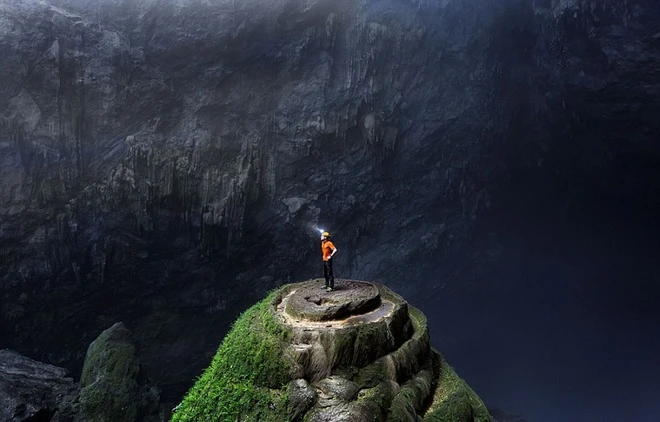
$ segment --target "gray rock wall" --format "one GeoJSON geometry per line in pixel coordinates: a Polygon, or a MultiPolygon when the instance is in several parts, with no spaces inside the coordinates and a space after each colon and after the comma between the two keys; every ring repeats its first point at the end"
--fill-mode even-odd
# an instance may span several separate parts
{"type": "Polygon", "coordinates": [[[414,301],[424,276],[431,272],[439,281],[424,284],[425,294],[452,278],[478,216],[489,203],[492,183],[507,174],[512,159],[534,166],[577,145],[576,162],[587,156],[598,170],[621,142],[612,134],[595,155],[591,143],[572,142],[584,118],[606,119],[634,112],[644,128],[633,149],[657,153],[656,133],[658,40],[657,9],[653,1],[412,1],[240,1],[150,0],[115,2],[0,0],[0,250],[1,346],[37,351],[41,359],[79,369],[86,345],[110,322],[124,319],[134,332],[154,379],[175,398],[207,361],[238,311],[274,286],[318,274],[316,224],[334,232],[339,251],[336,269],[341,275],[384,281],[414,301]]]}
{"type": "Polygon", "coordinates": [[[27,421],[50,420],[62,401],[69,396],[75,394],[77,388],[65,369],[35,361],[10,350],[0,350],[0,420],[10,422],[27,421]]]}

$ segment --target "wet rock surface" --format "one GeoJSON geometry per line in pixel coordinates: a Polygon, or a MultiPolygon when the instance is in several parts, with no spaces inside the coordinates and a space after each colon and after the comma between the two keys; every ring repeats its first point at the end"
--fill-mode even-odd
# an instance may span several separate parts
{"type": "Polygon", "coordinates": [[[298,379],[291,382],[289,388],[288,412],[292,420],[300,420],[304,415],[312,406],[315,402],[317,398],[317,393],[309,384],[305,379],[298,379]]]}
{"type": "Polygon", "coordinates": [[[311,381],[317,381],[331,374],[335,368],[353,365],[362,366],[379,358],[394,350],[405,342],[411,334],[413,329],[408,313],[407,303],[399,297],[388,292],[383,296],[383,289],[372,283],[349,280],[336,280],[340,289],[335,292],[326,292],[320,304],[306,305],[309,294],[319,289],[318,280],[286,286],[285,293],[277,306],[278,317],[292,332],[292,354],[296,363],[294,373],[311,381]],[[297,312],[292,316],[290,303],[305,303],[305,309],[311,309],[310,318],[306,318],[306,312],[297,312]],[[346,308],[351,304],[369,304],[369,306],[353,306],[351,313],[344,312],[337,314],[337,302],[346,308]]]}
{"type": "Polygon", "coordinates": [[[302,320],[317,321],[338,320],[372,311],[381,305],[380,293],[375,285],[363,282],[358,282],[350,280],[337,280],[333,291],[329,292],[322,288],[324,284],[317,282],[311,283],[294,292],[286,298],[285,312],[291,316],[302,320]]]}
{"type": "Polygon", "coordinates": [[[295,380],[294,397],[289,414],[296,415],[292,420],[329,421],[417,420],[467,422],[490,422],[490,417],[483,403],[456,375],[439,354],[431,349],[425,317],[400,297],[382,285],[350,280],[338,280],[339,291],[322,294],[326,301],[313,301],[313,305],[308,305],[310,297],[316,297],[320,288],[318,280],[285,286],[273,305],[273,311],[290,334],[287,354],[292,360],[291,375],[295,380]],[[349,312],[336,313],[338,303],[348,310],[350,304],[361,304],[370,302],[371,306],[351,306],[349,312]],[[309,382],[314,392],[313,396],[308,390],[309,382]]]}
{"type": "Polygon", "coordinates": [[[10,350],[0,350],[0,421],[12,422],[43,421],[50,421],[64,399],[76,392],[77,388],[72,378],[69,377],[66,369],[61,368],[35,361],[10,350]]]}

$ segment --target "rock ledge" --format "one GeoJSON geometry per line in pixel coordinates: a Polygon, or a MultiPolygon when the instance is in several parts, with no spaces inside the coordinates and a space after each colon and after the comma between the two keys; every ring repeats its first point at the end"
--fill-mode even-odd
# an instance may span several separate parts
{"type": "Polygon", "coordinates": [[[312,321],[320,321],[337,320],[374,310],[381,305],[381,297],[378,289],[374,284],[350,280],[338,280],[334,291],[328,292],[322,288],[323,284],[316,282],[307,283],[297,289],[291,291],[282,301],[286,314],[294,318],[312,321]]]}

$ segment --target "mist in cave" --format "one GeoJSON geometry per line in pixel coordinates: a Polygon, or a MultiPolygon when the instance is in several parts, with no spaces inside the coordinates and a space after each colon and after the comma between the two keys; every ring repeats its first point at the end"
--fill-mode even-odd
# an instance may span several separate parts
{"type": "Polygon", "coordinates": [[[432,342],[503,422],[516,413],[524,421],[660,421],[660,165],[660,6],[656,0],[455,0],[273,1],[185,0],[96,1],[74,0],[0,0],[0,346],[80,375],[88,344],[120,320],[133,333],[136,350],[166,407],[173,408],[207,364],[236,317],[274,288],[322,275],[317,227],[331,231],[338,250],[335,275],[384,283],[428,315],[432,342]]]}
{"type": "MultiPolygon", "coordinates": [[[[617,172],[619,181],[634,175],[628,182],[613,184],[602,175],[595,184],[580,186],[580,180],[557,177],[557,166],[545,169],[525,168],[512,175],[502,187],[500,198],[479,226],[476,240],[478,256],[474,259],[485,262],[478,272],[460,280],[479,283],[479,293],[463,288],[435,295],[431,301],[419,300],[419,305],[436,323],[432,328],[432,339],[490,405],[523,416],[530,421],[656,421],[660,416],[660,393],[658,356],[660,345],[658,338],[660,289],[659,284],[660,228],[658,194],[659,167],[644,167],[617,172]]],[[[561,168],[573,174],[580,169],[561,168]]]]}

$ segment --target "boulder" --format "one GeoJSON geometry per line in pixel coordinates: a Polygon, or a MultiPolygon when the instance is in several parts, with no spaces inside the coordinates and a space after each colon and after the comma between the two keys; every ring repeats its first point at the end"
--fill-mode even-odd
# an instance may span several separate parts
{"type": "Polygon", "coordinates": [[[298,379],[292,381],[289,386],[288,407],[289,417],[294,421],[301,420],[307,410],[312,407],[317,398],[317,394],[305,379],[298,379]]]}
{"type": "Polygon", "coordinates": [[[159,391],[150,383],[136,354],[136,350],[129,330],[120,322],[105,331],[89,346],[82,371],[80,394],[66,402],[53,418],[53,422],[158,422],[164,419],[159,408],[159,391]]]}

